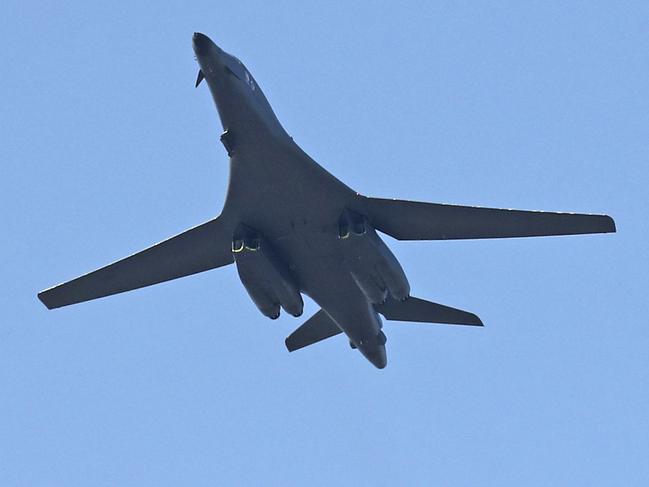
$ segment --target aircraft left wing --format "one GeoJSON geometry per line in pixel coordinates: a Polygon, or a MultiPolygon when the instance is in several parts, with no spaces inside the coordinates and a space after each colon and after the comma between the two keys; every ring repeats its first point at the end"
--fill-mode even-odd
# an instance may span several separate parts
{"type": "Polygon", "coordinates": [[[161,242],[149,248],[82,276],[38,293],[38,297],[47,308],[51,309],[112,295],[182,277],[230,264],[233,260],[231,249],[232,231],[222,218],[218,217],[161,242]]]}

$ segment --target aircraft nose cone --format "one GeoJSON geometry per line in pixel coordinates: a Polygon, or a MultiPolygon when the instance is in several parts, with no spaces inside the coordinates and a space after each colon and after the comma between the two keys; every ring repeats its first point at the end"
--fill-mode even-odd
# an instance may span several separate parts
{"type": "Polygon", "coordinates": [[[207,54],[210,50],[211,46],[214,45],[210,38],[205,35],[201,33],[195,32],[193,35],[192,41],[195,54],[199,56],[207,54]]]}

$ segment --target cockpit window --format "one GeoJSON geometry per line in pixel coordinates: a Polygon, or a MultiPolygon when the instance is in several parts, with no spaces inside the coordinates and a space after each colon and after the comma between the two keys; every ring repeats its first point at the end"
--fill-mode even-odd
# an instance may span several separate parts
{"type": "Polygon", "coordinates": [[[240,80],[242,79],[236,74],[234,70],[232,70],[229,66],[225,65],[225,71],[240,80]]]}
{"type": "Polygon", "coordinates": [[[231,56],[225,62],[225,67],[226,72],[232,75],[241,81],[245,82],[252,91],[256,91],[256,85],[254,80],[241,61],[237,57],[231,56]]]}
{"type": "Polygon", "coordinates": [[[252,91],[255,91],[256,88],[255,83],[248,71],[244,71],[245,73],[245,80],[248,85],[252,91]]]}

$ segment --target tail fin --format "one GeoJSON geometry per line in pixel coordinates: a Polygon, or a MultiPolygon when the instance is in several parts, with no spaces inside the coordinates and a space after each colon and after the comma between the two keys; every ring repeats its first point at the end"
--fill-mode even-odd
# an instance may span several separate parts
{"type": "Polygon", "coordinates": [[[472,313],[413,297],[409,297],[406,301],[399,301],[390,299],[383,304],[375,305],[376,311],[382,314],[387,320],[417,322],[477,326],[484,326],[479,317],[472,313]]]}

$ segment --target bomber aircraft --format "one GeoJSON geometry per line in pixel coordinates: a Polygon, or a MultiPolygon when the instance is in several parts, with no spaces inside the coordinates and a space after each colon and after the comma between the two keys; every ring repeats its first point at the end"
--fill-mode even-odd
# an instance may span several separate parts
{"type": "Polygon", "coordinates": [[[38,294],[39,299],[50,309],[120,293],[235,263],[240,279],[253,302],[266,317],[277,319],[281,308],[295,317],[302,315],[304,293],[322,308],[284,340],[290,352],[344,332],[352,348],[357,349],[378,369],[387,366],[386,339],[379,314],[388,320],[483,326],[479,318],[471,313],[410,296],[410,286],[402,267],[380,237],[378,231],[400,240],[476,239],[602,233],[617,231],[610,216],[485,208],[366,197],[349,188],[310,158],[285,131],[254,78],[240,60],[219,48],[205,34],[193,34],[193,49],[200,68],[195,86],[206,80],[224,129],[220,139],[229,155],[230,175],[225,204],[219,216],[135,254],[38,294]]]}

